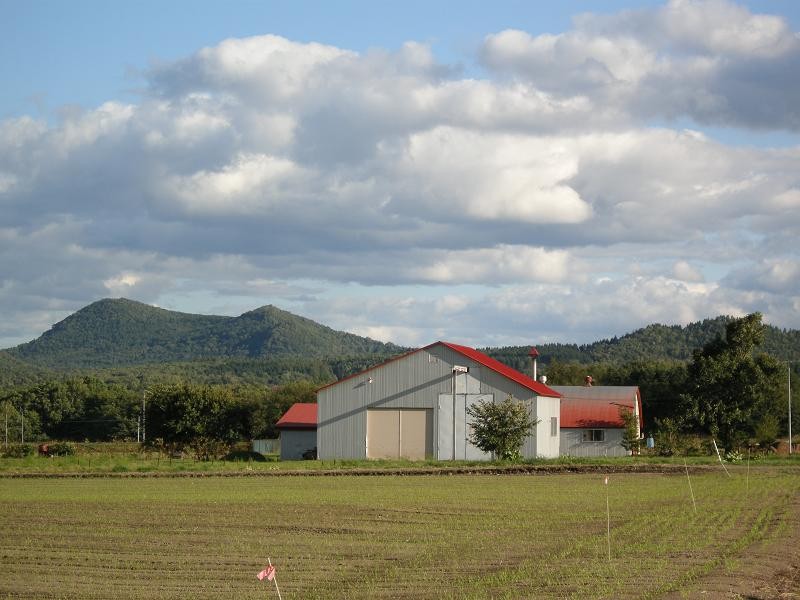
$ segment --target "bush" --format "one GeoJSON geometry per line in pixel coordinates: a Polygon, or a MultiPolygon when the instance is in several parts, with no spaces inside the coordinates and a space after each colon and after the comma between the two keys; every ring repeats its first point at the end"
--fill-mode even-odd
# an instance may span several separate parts
{"type": "Polygon", "coordinates": [[[33,444],[21,443],[16,444],[10,444],[2,449],[2,457],[7,458],[22,458],[33,455],[35,451],[33,444]]]}
{"type": "Polygon", "coordinates": [[[527,406],[509,396],[503,402],[480,401],[467,408],[467,412],[474,420],[469,438],[470,442],[483,451],[492,453],[501,460],[519,460],[521,455],[520,451],[526,437],[538,421],[530,416],[527,406]]]}
{"type": "Polygon", "coordinates": [[[656,420],[657,429],[654,436],[655,440],[655,450],[659,456],[670,456],[682,453],[684,444],[678,423],[674,419],[668,418],[661,420],[656,420]]]}
{"type": "Polygon", "coordinates": [[[74,456],[77,452],[75,444],[70,442],[54,442],[47,444],[48,455],[53,456],[74,456]]]}
{"type": "Polygon", "coordinates": [[[774,452],[777,446],[777,440],[779,433],[779,425],[778,420],[774,415],[768,414],[761,418],[755,429],[755,440],[760,447],[766,452],[774,452]]]}
{"type": "Polygon", "coordinates": [[[257,452],[246,450],[236,450],[229,453],[223,457],[223,460],[228,461],[243,461],[266,462],[267,460],[265,456],[257,452]]]}

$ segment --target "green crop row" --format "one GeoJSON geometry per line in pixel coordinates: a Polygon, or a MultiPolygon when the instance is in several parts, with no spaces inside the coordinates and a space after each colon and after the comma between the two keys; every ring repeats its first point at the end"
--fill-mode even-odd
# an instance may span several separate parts
{"type": "Polygon", "coordinates": [[[800,489],[800,474],[792,469],[763,469],[726,476],[722,470],[690,475],[697,508],[695,514],[686,475],[612,474],[606,487],[600,474],[544,476],[455,475],[447,477],[342,477],[97,479],[4,479],[0,488],[3,546],[0,556],[0,598],[266,598],[275,592],[254,577],[270,556],[277,569],[283,598],[601,598],[654,597],[669,590],[684,590],[705,574],[735,564],[756,543],[778,540],[789,533],[782,526],[800,489]]]}

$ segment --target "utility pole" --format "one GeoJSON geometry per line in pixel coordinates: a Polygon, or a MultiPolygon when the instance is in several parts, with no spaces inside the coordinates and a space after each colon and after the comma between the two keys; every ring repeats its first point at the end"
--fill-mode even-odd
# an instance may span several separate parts
{"type": "Polygon", "coordinates": [[[791,361],[787,361],[788,371],[788,425],[789,447],[789,454],[792,455],[792,405],[791,382],[791,361]]]}
{"type": "Polygon", "coordinates": [[[145,414],[146,406],[145,404],[147,391],[143,391],[142,403],[141,426],[141,442],[144,443],[146,439],[145,432],[145,414]]]}

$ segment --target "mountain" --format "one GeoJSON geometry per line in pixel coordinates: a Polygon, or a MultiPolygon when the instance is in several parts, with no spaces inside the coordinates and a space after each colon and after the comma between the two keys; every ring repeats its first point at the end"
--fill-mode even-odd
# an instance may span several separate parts
{"type": "MultiPolygon", "coordinates": [[[[189,380],[199,383],[221,383],[251,385],[269,385],[302,378],[323,382],[358,372],[406,349],[336,330],[268,305],[236,317],[195,315],[166,310],[126,299],[107,299],[93,303],[56,324],[37,339],[0,353],[0,390],[60,377],[63,373],[93,375],[103,380],[138,389],[153,383],[189,380]]],[[[538,345],[540,366],[553,362],[616,365],[645,361],[688,362],[694,350],[723,334],[730,317],[719,317],[681,326],[651,325],[628,334],[584,345],[550,343],[538,345]]],[[[800,331],[766,326],[763,350],[779,359],[800,359],[800,331]]],[[[487,354],[523,372],[529,371],[528,346],[483,349],[487,354]]]]}
{"type": "MultiPolygon", "coordinates": [[[[538,361],[541,365],[554,361],[587,364],[600,363],[621,364],[639,361],[690,361],[693,350],[701,347],[720,336],[724,336],[726,326],[733,317],[720,316],[713,319],[708,319],[683,326],[654,324],[625,335],[584,345],[550,343],[535,346],[540,354],[538,361]]],[[[800,330],[783,330],[766,324],[764,332],[765,338],[761,350],[781,360],[800,360],[800,330]]],[[[528,370],[530,362],[528,355],[530,345],[483,349],[487,354],[519,370],[528,370]]]]}
{"type": "Polygon", "coordinates": [[[265,306],[235,317],[198,315],[167,310],[125,299],[104,299],[89,305],[56,324],[37,339],[4,351],[10,357],[37,367],[64,370],[88,369],[233,358],[262,358],[288,355],[309,358],[368,354],[387,355],[401,352],[403,348],[330,328],[272,306],[265,306]]]}
{"type": "Polygon", "coordinates": [[[0,389],[36,384],[41,381],[53,378],[55,374],[44,368],[26,363],[8,353],[7,351],[0,351],[0,389]]]}

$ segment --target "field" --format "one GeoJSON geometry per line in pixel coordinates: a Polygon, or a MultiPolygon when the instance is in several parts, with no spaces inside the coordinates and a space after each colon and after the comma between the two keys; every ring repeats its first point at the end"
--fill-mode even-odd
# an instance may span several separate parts
{"type": "Polygon", "coordinates": [[[599,474],[526,475],[215,477],[170,478],[138,477],[0,479],[0,536],[0,598],[276,598],[275,590],[254,577],[270,556],[276,566],[283,598],[646,598],[695,589],[710,577],[747,585],[740,574],[756,568],[766,553],[797,562],[798,505],[800,474],[795,468],[759,467],[747,472],[740,466],[729,479],[720,471],[695,472],[691,477],[697,512],[693,506],[686,474],[612,474],[607,488],[599,474]],[[611,555],[608,559],[606,493],[610,509],[611,555]]]}

